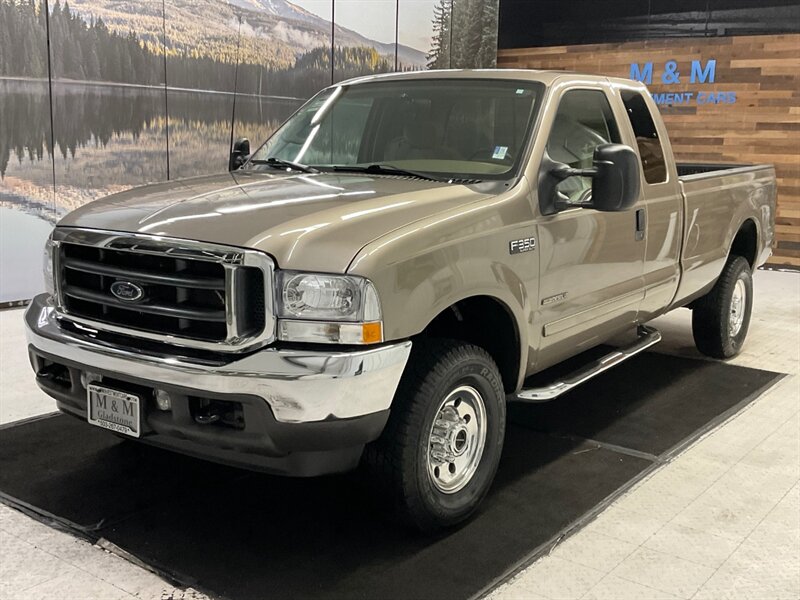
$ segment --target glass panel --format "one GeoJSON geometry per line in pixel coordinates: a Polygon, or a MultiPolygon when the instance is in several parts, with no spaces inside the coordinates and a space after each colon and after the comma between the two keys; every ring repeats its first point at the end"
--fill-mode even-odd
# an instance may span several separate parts
{"type": "Polygon", "coordinates": [[[327,90],[310,102],[255,154],[260,161],[271,157],[301,162],[319,167],[385,165],[410,170],[451,175],[459,178],[502,179],[514,170],[522,153],[540,93],[539,83],[493,80],[378,81],[327,90]]]}
{"type": "MultiPolygon", "coordinates": [[[[604,93],[598,90],[571,90],[563,95],[548,139],[547,150],[552,159],[575,168],[592,168],[594,149],[600,145],[620,142],[619,131],[609,103],[604,93]]],[[[569,177],[560,183],[557,189],[568,197],[571,202],[585,201],[591,190],[592,182],[591,177],[569,177]]]]}
{"type": "Polygon", "coordinates": [[[230,0],[240,19],[240,44],[234,125],[234,138],[247,137],[254,147],[270,135],[302,104],[332,82],[331,47],[333,0],[303,0],[282,3],[238,0],[230,0]]]}
{"type": "Polygon", "coordinates": [[[452,5],[451,68],[496,68],[498,25],[498,16],[499,4],[498,0],[456,0],[452,5]]]}
{"type": "Polygon", "coordinates": [[[393,71],[395,67],[395,48],[397,0],[371,0],[367,2],[360,0],[335,0],[335,16],[336,26],[335,35],[334,78],[335,82],[359,76],[393,71]]]}
{"type": "Polygon", "coordinates": [[[169,124],[169,177],[173,179],[226,171],[230,149],[231,122],[233,115],[234,85],[237,65],[239,21],[235,6],[226,0],[208,0],[202,3],[189,3],[173,0],[166,0],[164,4],[166,31],[167,62],[166,77],[168,86],[167,97],[169,124]]]}
{"type": "Polygon", "coordinates": [[[649,109],[642,95],[636,92],[626,91],[622,93],[622,99],[630,120],[637,143],[646,182],[650,184],[665,182],[667,174],[663,150],[656,127],[649,109]]]}
{"type": "Polygon", "coordinates": [[[435,10],[438,0],[397,0],[397,39],[398,43],[397,66],[397,71],[417,71],[427,68],[430,53],[433,46],[434,32],[435,10]]]}
{"type": "Polygon", "coordinates": [[[56,220],[54,208],[53,170],[47,73],[48,65],[44,2],[12,2],[0,0],[0,304],[27,299],[44,290],[42,275],[42,262],[44,243],[56,220]]]}
{"type": "Polygon", "coordinates": [[[439,28],[445,19],[440,7],[440,0],[398,0],[397,12],[398,48],[398,71],[421,70],[427,68],[430,62],[437,62],[444,67],[449,67],[449,56],[440,58],[438,52],[434,53],[439,47],[440,35],[439,28]]]}
{"type": "Polygon", "coordinates": [[[136,3],[136,13],[120,11],[112,17],[95,3],[67,4],[51,4],[50,41],[54,80],[52,104],[55,146],[56,211],[62,214],[97,198],[141,184],[167,179],[167,129],[164,88],[165,84],[163,38],[164,17],[162,0],[142,0],[136,3]]]}
{"type": "Polygon", "coordinates": [[[320,125],[316,136],[305,152],[301,149],[295,160],[299,162],[306,161],[312,164],[358,164],[365,126],[375,100],[368,97],[347,97],[336,103],[329,115],[320,125]]]}

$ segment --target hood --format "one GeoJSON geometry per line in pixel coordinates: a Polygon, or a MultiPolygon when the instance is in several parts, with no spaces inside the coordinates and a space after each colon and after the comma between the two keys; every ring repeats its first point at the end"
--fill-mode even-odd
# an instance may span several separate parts
{"type": "Polygon", "coordinates": [[[357,252],[368,243],[402,226],[478,199],[485,195],[466,186],[401,177],[352,174],[280,174],[241,171],[233,173],[175,181],[135,188],[90,203],[70,213],[58,225],[176,237],[262,250],[273,256],[280,268],[329,272],[344,272],[357,252]]]}

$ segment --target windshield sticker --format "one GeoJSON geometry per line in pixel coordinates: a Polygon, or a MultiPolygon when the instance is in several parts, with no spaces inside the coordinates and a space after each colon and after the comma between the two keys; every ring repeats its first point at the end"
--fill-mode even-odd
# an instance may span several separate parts
{"type": "Polygon", "coordinates": [[[501,160],[505,158],[508,151],[508,146],[496,146],[493,153],[492,158],[501,160]]]}

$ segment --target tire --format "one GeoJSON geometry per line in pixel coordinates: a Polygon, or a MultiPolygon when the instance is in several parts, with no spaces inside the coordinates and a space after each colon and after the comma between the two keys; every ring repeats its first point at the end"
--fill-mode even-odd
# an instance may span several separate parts
{"type": "Polygon", "coordinates": [[[497,365],[484,349],[462,342],[440,339],[423,339],[414,343],[412,353],[394,399],[388,423],[381,437],[366,448],[364,459],[372,483],[376,483],[400,519],[422,531],[432,531],[452,526],[469,518],[486,495],[496,474],[504,440],[506,412],[505,395],[497,365]]]}
{"type": "Polygon", "coordinates": [[[740,352],[747,334],[752,310],[753,293],[752,274],[749,263],[743,257],[735,256],[729,258],[717,282],[708,294],[697,301],[692,314],[692,327],[695,344],[699,351],[708,356],[721,359],[731,358],[740,352]]]}

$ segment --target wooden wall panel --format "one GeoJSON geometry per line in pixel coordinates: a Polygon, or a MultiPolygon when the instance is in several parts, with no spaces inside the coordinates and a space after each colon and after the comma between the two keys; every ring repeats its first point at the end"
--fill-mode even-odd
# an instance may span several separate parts
{"type": "Polygon", "coordinates": [[[731,91],[737,93],[735,104],[698,104],[694,101],[687,105],[660,106],[678,161],[768,163],[775,164],[778,180],[777,237],[771,264],[800,266],[800,34],[657,40],[617,43],[500,50],[498,57],[498,68],[532,68],[566,70],[629,77],[631,63],[653,62],[653,81],[648,87],[652,93],[731,91]],[[710,59],[717,60],[715,83],[689,83],[691,61],[699,60],[704,64],[710,59]],[[664,85],[660,77],[665,63],[671,60],[678,61],[681,83],[664,85]]]}

